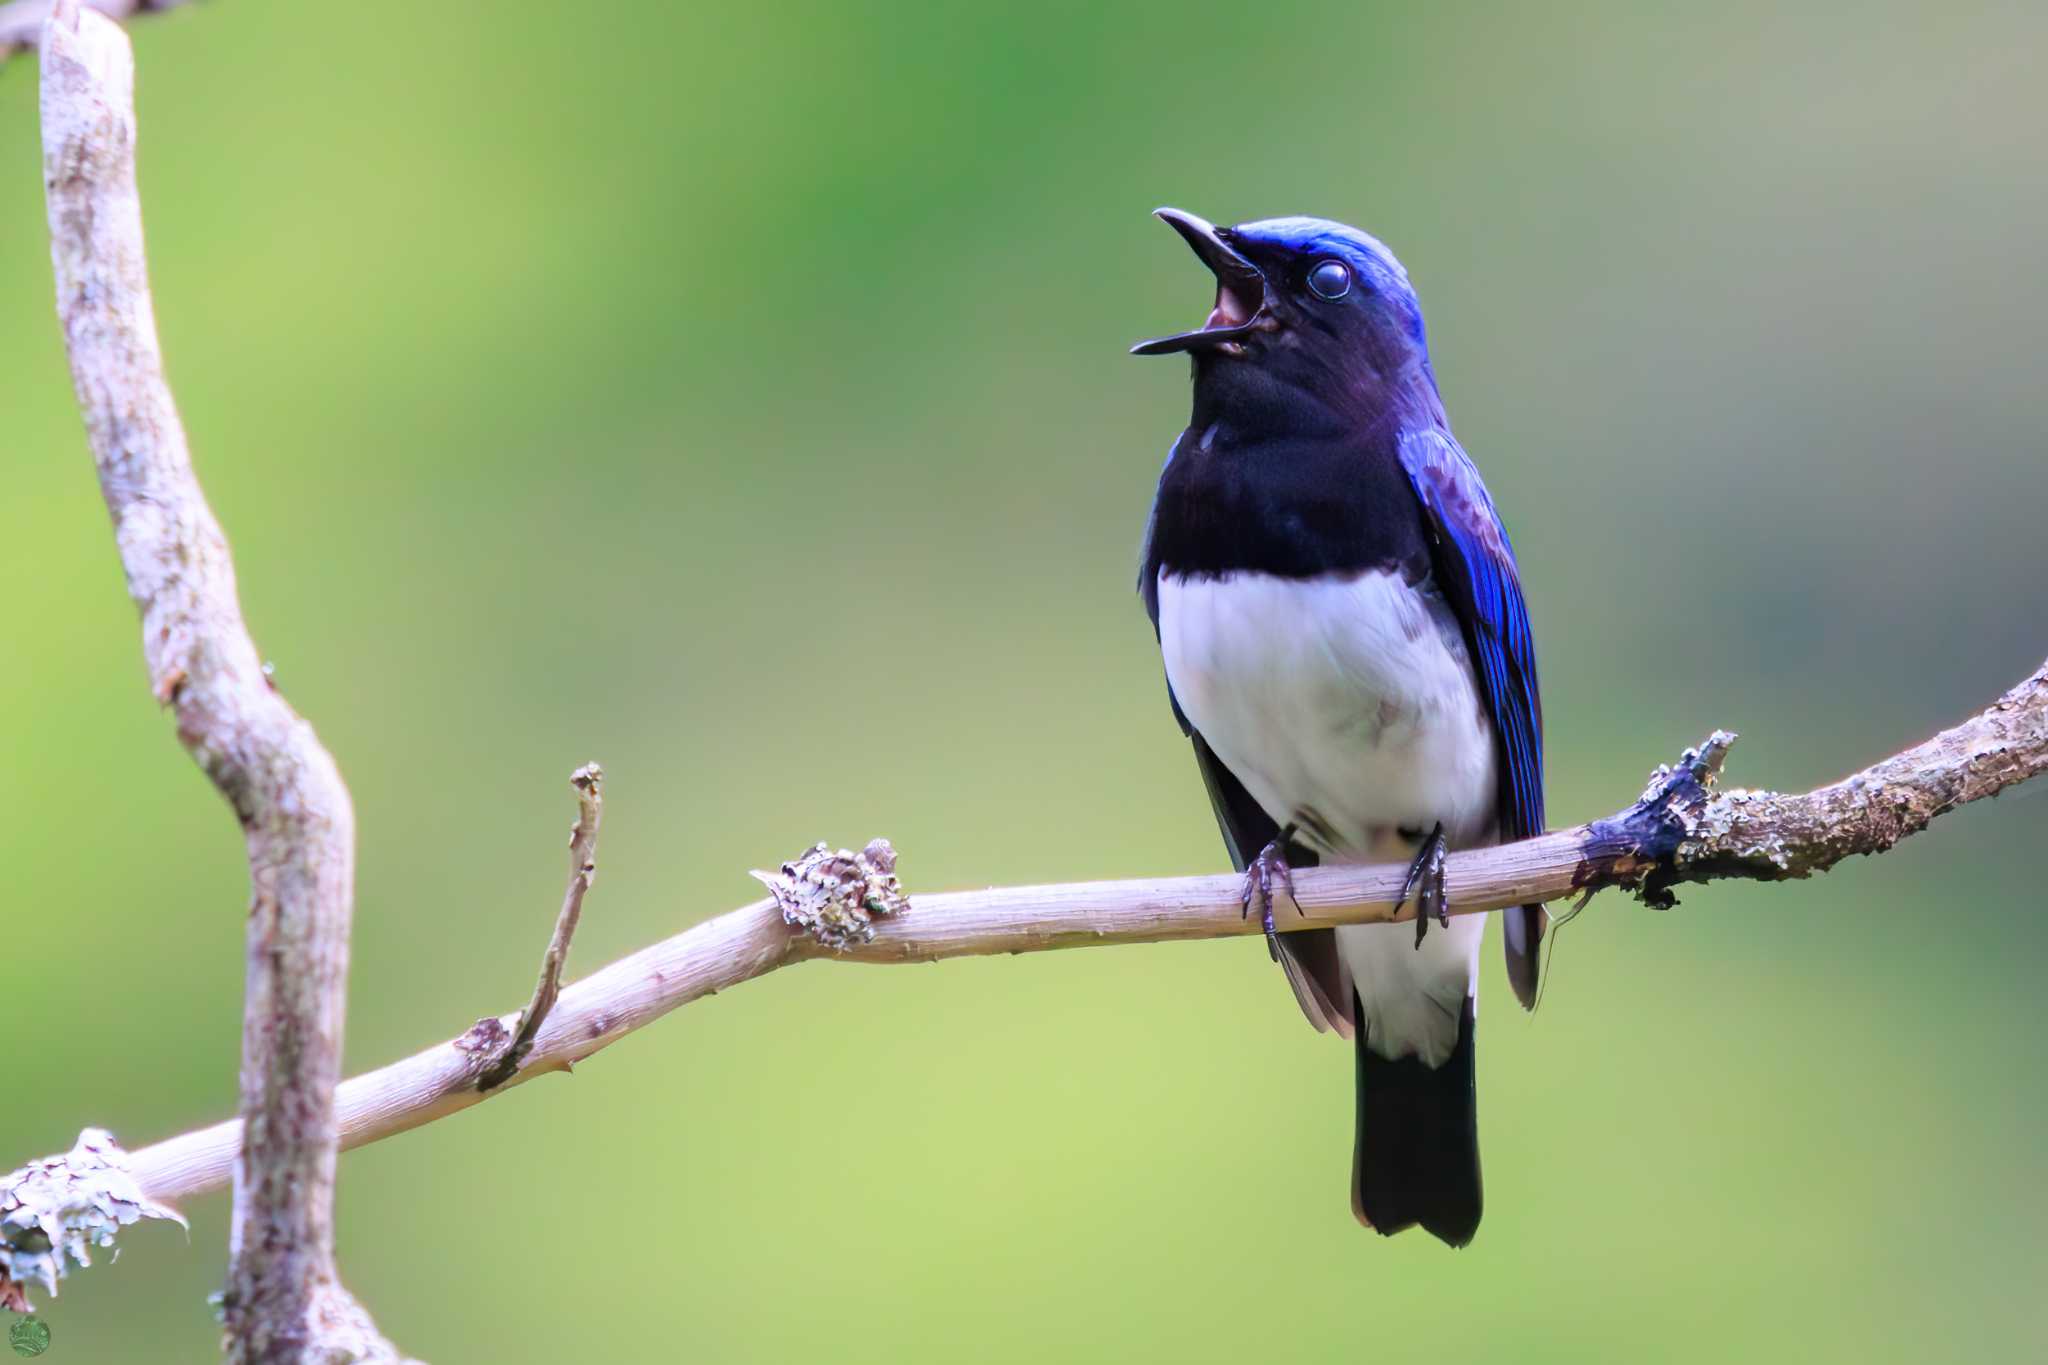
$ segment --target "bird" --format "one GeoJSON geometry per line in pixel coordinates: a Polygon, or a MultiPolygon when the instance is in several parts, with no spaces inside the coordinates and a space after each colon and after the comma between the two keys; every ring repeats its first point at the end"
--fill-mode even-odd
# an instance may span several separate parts
{"type": "MultiPolygon", "coordinates": [[[[1478,968],[1487,915],[1448,916],[1445,853],[1540,834],[1544,821],[1542,713],[1530,620],[1510,539],[1476,467],[1452,434],[1430,359],[1421,306],[1403,266],[1376,237],[1332,220],[1290,216],[1221,227],[1178,209],[1157,210],[1216,277],[1215,301],[1203,327],[1134,345],[1133,354],[1192,357],[1192,413],[1164,463],[1145,535],[1139,589],[1159,644],[1172,711],[1189,740],[1249,912],[1257,904],[1269,946],[1309,1023],[1354,1041],[1357,1097],[1351,1209],[1361,1223],[1388,1237],[1418,1225],[1453,1248],[1471,1243],[1483,1212],[1473,1060],[1478,968]],[[1273,905],[1304,865],[1405,861],[1403,903],[1416,902],[1416,922],[1276,930],[1273,905]]],[[[1533,903],[1503,912],[1508,979],[1525,1009],[1536,1005],[1544,909],[1533,903]]]]}

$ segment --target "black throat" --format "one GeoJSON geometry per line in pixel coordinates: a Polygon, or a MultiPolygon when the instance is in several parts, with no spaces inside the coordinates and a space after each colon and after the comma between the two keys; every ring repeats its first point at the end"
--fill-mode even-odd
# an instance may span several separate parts
{"type": "Polygon", "coordinates": [[[1421,510],[1398,454],[1400,433],[1443,423],[1442,408],[1426,368],[1407,377],[1410,382],[1360,394],[1340,407],[1311,398],[1310,390],[1241,360],[1198,360],[1193,420],[1174,447],[1158,486],[1141,586],[1150,602],[1161,570],[1178,577],[1211,577],[1244,570],[1300,579],[1392,568],[1417,581],[1429,571],[1429,546],[1421,510]]]}

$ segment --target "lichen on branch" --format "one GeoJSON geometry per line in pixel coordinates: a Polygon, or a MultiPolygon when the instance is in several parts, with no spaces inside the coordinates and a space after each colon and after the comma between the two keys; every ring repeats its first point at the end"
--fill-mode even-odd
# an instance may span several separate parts
{"type": "Polygon", "coordinates": [[[185,1228],[186,1222],[175,1210],[149,1199],[129,1168],[128,1156],[105,1129],[86,1128],[68,1153],[38,1159],[0,1179],[0,1307],[24,1314],[32,1308],[23,1290],[34,1282],[54,1297],[70,1263],[90,1267],[89,1248],[113,1248],[118,1229],[147,1218],[173,1221],[185,1228]]]}
{"type": "Polygon", "coordinates": [[[876,838],[857,854],[844,849],[835,852],[821,842],[773,873],[755,870],[749,874],[765,885],[788,925],[811,935],[821,946],[841,952],[874,940],[876,918],[900,914],[908,908],[908,900],[895,873],[896,854],[888,839],[876,838]]]}

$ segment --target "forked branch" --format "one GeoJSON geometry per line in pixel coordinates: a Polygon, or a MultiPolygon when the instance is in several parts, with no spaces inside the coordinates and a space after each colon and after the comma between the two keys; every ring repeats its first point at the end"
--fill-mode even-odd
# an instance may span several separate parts
{"type": "MultiPolygon", "coordinates": [[[[815,959],[888,964],[1061,948],[1227,937],[1259,931],[1242,916],[1237,877],[1209,876],[1002,888],[915,896],[899,907],[886,904],[894,857],[884,867],[873,844],[864,855],[810,853],[784,870],[798,884],[842,887],[832,948],[793,923],[788,895],[748,904],[619,960],[564,989],[518,1072],[502,1088],[479,1089],[480,1056],[468,1034],[343,1083],[336,1098],[342,1145],[349,1149],[431,1122],[549,1071],[563,1070],[678,1007],[791,964],[815,959]]],[[[1737,878],[1770,881],[1810,877],[1853,855],[1881,853],[1954,808],[1988,797],[2048,771],[2048,662],[2040,670],[1966,722],[1832,785],[1799,794],[1719,788],[1718,777],[1733,737],[1721,731],[1654,776],[1640,799],[1614,816],[1519,843],[1451,855],[1446,876],[1453,913],[1475,913],[1619,888],[1666,907],[1676,886],[1737,878]]],[[[1277,912],[1281,930],[1412,919],[1413,910],[1395,905],[1406,867],[1384,866],[1303,868],[1295,873],[1301,913],[1277,912]]],[[[129,1162],[142,1192],[170,1204],[223,1184],[239,1137],[231,1121],[135,1151],[129,1162]]],[[[518,1020],[510,1016],[493,1022],[508,1032],[518,1020]]]]}

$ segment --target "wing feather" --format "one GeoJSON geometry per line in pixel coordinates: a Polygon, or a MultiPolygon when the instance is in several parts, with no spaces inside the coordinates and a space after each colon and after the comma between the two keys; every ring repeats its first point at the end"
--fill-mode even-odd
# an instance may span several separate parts
{"type": "MultiPolygon", "coordinates": [[[[1399,456],[1424,510],[1432,536],[1433,567],[1438,583],[1462,619],[1495,731],[1499,763],[1499,836],[1504,842],[1533,836],[1544,830],[1542,712],[1532,633],[1513,549],[1477,468],[1446,431],[1435,428],[1403,434],[1399,456]]],[[[1510,979],[1523,1006],[1533,1008],[1540,974],[1540,941],[1545,920],[1541,905],[1527,905],[1505,912],[1506,948],[1510,979]]]]}

